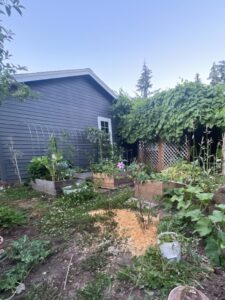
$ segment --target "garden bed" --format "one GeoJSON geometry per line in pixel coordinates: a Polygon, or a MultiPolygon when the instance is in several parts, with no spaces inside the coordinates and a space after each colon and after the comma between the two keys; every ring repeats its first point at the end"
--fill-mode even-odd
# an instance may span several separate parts
{"type": "Polygon", "coordinates": [[[116,176],[105,174],[107,173],[93,173],[93,181],[97,186],[102,188],[105,189],[111,189],[113,190],[119,188],[117,187],[132,185],[133,182],[132,181],[128,176],[127,174],[121,174],[116,176]]]}
{"type": "Polygon", "coordinates": [[[35,181],[32,181],[31,184],[33,189],[39,192],[54,196],[61,194],[63,190],[62,191],[63,187],[69,186],[75,184],[77,181],[77,179],[66,180],[58,181],[53,181],[42,179],[35,179],[35,181]]]}
{"type": "Polygon", "coordinates": [[[157,181],[147,180],[146,182],[142,183],[135,183],[135,197],[146,201],[150,201],[155,200],[155,199],[157,196],[162,197],[165,192],[167,189],[171,189],[180,188],[184,186],[185,185],[175,182],[169,181],[165,182],[161,181],[157,181]]]}

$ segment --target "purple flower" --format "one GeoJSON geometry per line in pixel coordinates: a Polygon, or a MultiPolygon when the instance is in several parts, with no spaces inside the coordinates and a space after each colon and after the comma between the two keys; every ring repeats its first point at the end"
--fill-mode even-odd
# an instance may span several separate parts
{"type": "Polygon", "coordinates": [[[118,162],[117,167],[118,168],[122,170],[123,169],[125,169],[125,164],[122,162],[118,162]]]}

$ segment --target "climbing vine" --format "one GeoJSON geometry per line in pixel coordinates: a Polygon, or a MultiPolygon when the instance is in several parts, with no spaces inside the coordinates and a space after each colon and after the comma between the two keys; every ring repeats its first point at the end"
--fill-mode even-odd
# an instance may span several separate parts
{"type": "Polygon", "coordinates": [[[185,132],[192,131],[200,125],[206,125],[210,127],[217,126],[225,129],[225,122],[221,116],[215,118],[215,113],[221,111],[225,106],[225,85],[219,85],[213,86],[195,82],[190,82],[186,81],[179,84],[174,88],[159,92],[145,100],[137,99],[131,100],[126,94],[121,93],[113,108],[114,117],[116,120],[118,132],[120,137],[129,143],[133,143],[138,140],[153,141],[159,138],[170,141],[178,141],[184,136],[185,132]]]}

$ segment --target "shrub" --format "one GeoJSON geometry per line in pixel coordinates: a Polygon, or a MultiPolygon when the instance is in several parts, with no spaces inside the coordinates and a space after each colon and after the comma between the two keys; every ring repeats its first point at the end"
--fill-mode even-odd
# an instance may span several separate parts
{"type": "Polygon", "coordinates": [[[43,157],[33,157],[29,165],[28,166],[28,172],[32,180],[36,179],[37,178],[42,179],[46,179],[50,178],[50,173],[49,171],[44,164],[43,159],[43,157]]]}
{"type": "Polygon", "coordinates": [[[25,214],[17,211],[13,209],[6,206],[2,206],[1,208],[0,206],[0,227],[2,227],[6,228],[11,227],[18,225],[22,225],[26,223],[26,218],[25,214]]]}

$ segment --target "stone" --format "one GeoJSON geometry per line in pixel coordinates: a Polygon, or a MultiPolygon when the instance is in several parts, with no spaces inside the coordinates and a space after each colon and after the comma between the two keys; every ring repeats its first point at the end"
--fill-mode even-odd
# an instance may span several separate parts
{"type": "Polygon", "coordinates": [[[25,292],[26,287],[25,289],[25,284],[24,283],[20,283],[17,287],[16,290],[16,294],[21,294],[24,290],[25,292]]]}

